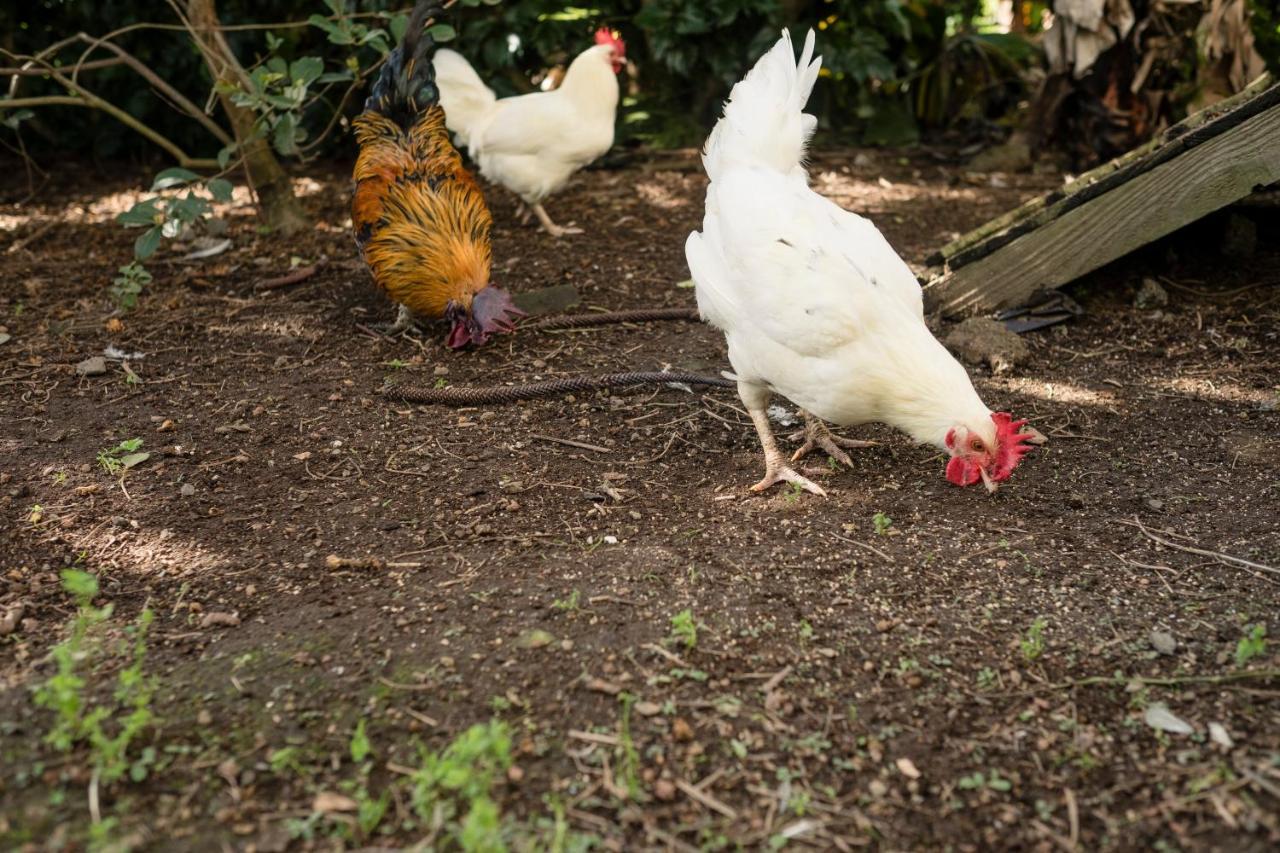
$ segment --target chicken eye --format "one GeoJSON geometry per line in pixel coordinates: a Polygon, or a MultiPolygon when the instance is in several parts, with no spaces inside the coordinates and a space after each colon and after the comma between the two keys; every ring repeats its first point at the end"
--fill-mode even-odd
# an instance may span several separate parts
{"type": "Polygon", "coordinates": [[[970,444],[971,449],[975,452],[982,452],[984,448],[983,442],[978,438],[974,438],[970,444]]]}

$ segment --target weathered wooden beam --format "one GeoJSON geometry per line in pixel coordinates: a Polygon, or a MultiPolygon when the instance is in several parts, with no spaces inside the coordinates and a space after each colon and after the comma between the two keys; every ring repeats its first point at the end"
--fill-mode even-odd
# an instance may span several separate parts
{"type": "Polygon", "coordinates": [[[1240,92],[1194,113],[1148,142],[1085,173],[1059,188],[1034,199],[960,236],[940,249],[926,260],[930,266],[956,269],[1002,246],[1009,234],[1019,235],[1054,217],[1069,205],[1068,200],[1098,195],[1161,157],[1175,156],[1204,134],[1217,135],[1215,125],[1231,125],[1231,113],[1254,102],[1254,108],[1268,106],[1267,99],[1254,100],[1266,93],[1268,98],[1280,103],[1280,87],[1268,93],[1276,81],[1269,73],[1265,73],[1240,92]]]}
{"type": "Polygon", "coordinates": [[[1195,145],[1179,151],[1151,168],[1134,169],[1133,176],[1080,203],[1062,203],[1062,212],[986,254],[931,281],[925,288],[926,308],[956,315],[1016,306],[1037,290],[1059,287],[1280,179],[1280,103],[1271,103],[1267,108],[1195,145]]]}

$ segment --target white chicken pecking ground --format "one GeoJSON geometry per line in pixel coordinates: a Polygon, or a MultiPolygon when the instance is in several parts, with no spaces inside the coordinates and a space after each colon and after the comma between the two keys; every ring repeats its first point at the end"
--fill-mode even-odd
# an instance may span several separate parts
{"type": "Polygon", "coordinates": [[[515,192],[534,213],[544,229],[553,236],[582,233],[581,229],[556,225],[544,208],[541,201],[565,186],[573,174],[607,152],[613,143],[619,92],[617,74],[625,64],[625,44],[617,33],[603,28],[596,33],[596,45],[580,53],[570,65],[558,89],[499,99],[464,58],[452,50],[438,50],[433,63],[447,125],[487,178],[515,192]]]}
{"type": "Polygon", "coordinates": [[[990,491],[1009,476],[1031,444],[1045,441],[1036,431],[1018,432],[1024,423],[990,410],[979,397],[966,371],[926,327],[921,288],[914,274],[870,221],[843,209],[810,189],[803,159],[817,120],[802,111],[818,76],[821,60],[814,58],[814,33],[810,31],[797,64],[789,32],[734,87],[702,156],[709,179],[702,232],[691,233],[685,248],[702,317],[725,333],[738,390],[759,435],[766,459],[766,476],[751,488],[759,492],[785,481],[822,496],[826,491],[788,465],[772,434],[766,410],[770,396],[777,392],[803,409],[806,441],[791,459],[793,463],[817,447],[848,466],[852,462],[842,448],[869,444],[835,437],[822,422],[848,426],[881,421],[948,453],[947,480],[962,486],[982,481],[990,491]]]}

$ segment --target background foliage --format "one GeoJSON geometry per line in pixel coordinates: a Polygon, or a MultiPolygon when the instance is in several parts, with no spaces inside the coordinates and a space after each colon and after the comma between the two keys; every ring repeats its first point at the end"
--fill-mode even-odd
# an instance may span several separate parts
{"type": "MultiPolygon", "coordinates": [[[[448,13],[459,34],[455,44],[501,95],[533,90],[549,68],[565,64],[591,43],[593,30],[603,24],[622,30],[632,62],[620,123],[620,138],[663,146],[699,144],[730,86],[786,25],[799,37],[809,27],[817,28],[828,74],[818,89],[816,108],[825,128],[853,141],[896,143],[957,127],[971,128],[1002,114],[1025,94],[1020,71],[1035,61],[1035,52],[1021,37],[988,33],[994,0],[603,0],[592,4],[582,0],[486,0],[448,13]]],[[[222,0],[217,8],[225,27],[278,22],[274,28],[230,31],[229,42],[247,68],[318,57],[328,75],[368,68],[381,59],[390,38],[354,40],[306,21],[337,9],[366,15],[355,20],[372,30],[394,35],[408,3],[387,0],[287,0],[222,0]]],[[[167,4],[153,0],[39,0],[0,7],[0,47],[29,54],[77,31],[99,36],[144,22],[174,25],[177,19],[167,4]]],[[[93,89],[199,156],[215,156],[219,147],[195,124],[169,107],[127,68],[110,68],[82,77],[93,89]]],[[[34,126],[55,149],[84,152],[102,161],[149,151],[147,144],[96,110],[43,109],[34,126]]],[[[118,42],[199,104],[204,102],[211,85],[201,57],[181,30],[140,29],[118,36],[118,42]]],[[[342,102],[345,87],[325,77],[332,88],[299,116],[301,144],[308,128],[321,129],[337,108],[350,115],[359,110],[360,92],[342,102]]],[[[23,80],[23,95],[59,93],[56,83],[28,77],[23,80]]],[[[74,64],[79,48],[64,52],[62,62],[74,64]]]]}
{"type": "MultiPolygon", "coordinates": [[[[502,96],[535,89],[551,67],[564,65],[591,43],[593,30],[604,24],[622,31],[631,61],[619,123],[619,140],[662,147],[700,144],[730,86],[786,26],[798,39],[810,27],[817,29],[826,69],[813,103],[822,131],[846,143],[898,144],[947,134],[968,141],[998,137],[1032,96],[1042,60],[1035,38],[1049,0],[1019,0],[1020,21],[1011,34],[995,31],[996,0],[520,0],[462,0],[447,16],[458,36],[454,44],[502,96]]],[[[365,87],[350,82],[374,69],[402,29],[408,0],[221,0],[217,8],[232,48],[261,86],[236,98],[258,112],[279,153],[307,158],[346,146],[344,133],[322,134],[337,119],[357,113],[365,87]],[[302,68],[303,89],[288,88],[302,68]],[[324,21],[336,12],[350,17],[336,23],[324,21]]],[[[203,61],[165,0],[31,0],[0,5],[0,48],[29,54],[78,31],[98,36],[147,22],[170,27],[127,30],[115,40],[197,103],[207,102],[211,84],[203,61]]],[[[99,111],[52,106],[27,120],[43,151],[85,153],[101,161],[156,153],[144,140],[99,111]]],[[[215,157],[221,146],[206,131],[156,95],[131,69],[119,67],[94,71],[80,78],[98,93],[200,157],[215,157]]],[[[1260,49],[1273,61],[1280,52],[1278,0],[1253,1],[1260,49]]],[[[22,78],[22,95],[61,94],[57,83],[36,77],[22,78]]],[[[82,48],[64,50],[59,62],[73,65],[82,48]]]]}

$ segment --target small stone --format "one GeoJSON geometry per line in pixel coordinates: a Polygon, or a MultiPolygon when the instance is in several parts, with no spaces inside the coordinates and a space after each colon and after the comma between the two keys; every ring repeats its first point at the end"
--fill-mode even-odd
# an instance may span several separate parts
{"type": "Polygon", "coordinates": [[[869,791],[873,797],[879,799],[885,797],[888,792],[888,787],[881,779],[873,779],[868,786],[869,791]]]}
{"type": "Polygon", "coordinates": [[[653,786],[653,792],[656,799],[667,802],[674,800],[677,790],[675,785],[671,780],[665,779],[658,779],[653,786]]]}
{"type": "Polygon", "coordinates": [[[523,780],[525,774],[522,768],[517,765],[513,765],[507,769],[507,777],[510,782],[517,784],[523,780]]]}
{"type": "Polygon", "coordinates": [[[1009,372],[1020,363],[1026,360],[1030,353],[1029,347],[1023,339],[997,321],[982,317],[971,317],[954,326],[943,339],[943,343],[964,360],[971,363],[987,363],[996,374],[1009,372]]]}
{"type": "Polygon", "coordinates": [[[649,717],[657,715],[661,712],[661,706],[657,703],[646,701],[639,701],[634,706],[635,710],[643,716],[649,717]]]}
{"type": "Polygon", "coordinates": [[[676,717],[673,721],[672,726],[672,733],[677,741],[691,741],[694,737],[693,729],[687,721],[680,717],[676,717]]]}
{"type": "Polygon", "coordinates": [[[876,631],[880,633],[886,633],[892,630],[897,624],[896,620],[890,619],[883,619],[877,621],[875,624],[876,631]]]}
{"type": "Polygon", "coordinates": [[[196,720],[199,726],[208,726],[212,724],[213,720],[212,714],[206,709],[203,709],[198,712],[196,720]]]}
{"type": "Polygon", "coordinates": [[[1152,278],[1144,278],[1140,287],[1134,298],[1134,306],[1143,310],[1162,308],[1168,305],[1169,299],[1167,291],[1152,278]]]}
{"type": "Polygon", "coordinates": [[[200,628],[221,627],[237,627],[240,623],[240,619],[238,615],[234,613],[216,612],[211,612],[204,615],[200,623],[200,628]]]}
{"type": "Polygon", "coordinates": [[[1209,734],[1212,741],[1227,750],[1234,748],[1234,742],[1223,725],[1217,722],[1211,722],[1208,726],[1209,734]]]}
{"type": "Polygon", "coordinates": [[[1158,499],[1153,498],[1149,498],[1144,501],[1147,507],[1152,510],[1157,512],[1162,510],[1164,506],[1164,502],[1158,499]]]}
{"type": "Polygon", "coordinates": [[[1172,655],[1176,652],[1177,644],[1176,640],[1170,633],[1157,629],[1152,629],[1149,638],[1152,646],[1160,655],[1172,655]]]}
{"type": "Polygon", "coordinates": [[[105,358],[99,356],[95,356],[86,359],[77,364],[75,369],[78,374],[86,377],[103,375],[107,373],[107,366],[105,358]]]}
{"type": "Polygon", "coordinates": [[[185,497],[189,497],[194,495],[196,491],[194,485],[188,483],[181,485],[180,494],[185,497]]]}

